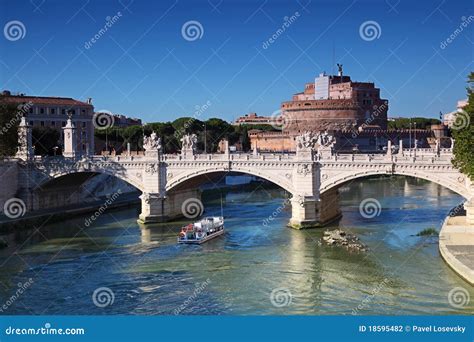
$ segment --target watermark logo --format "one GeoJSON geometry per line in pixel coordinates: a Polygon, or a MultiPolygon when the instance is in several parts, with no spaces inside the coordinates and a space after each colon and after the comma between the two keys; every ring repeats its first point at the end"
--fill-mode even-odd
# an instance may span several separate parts
{"type": "Polygon", "coordinates": [[[17,285],[17,289],[14,294],[9,297],[6,301],[0,308],[0,313],[2,313],[7,310],[33,283],[34,282],[32,278],[30,278],[24,283],[19,282],[17,285]]]}
{"type": "Polygon", "coordinates": [[[26,35],[26,28],[24,24],[20,21],[16,20],[9,22],[5,24],[4,29],[4,35],[7,40],[12,41],[17,41],[24,38],[26,35]]]}
{"type": "Polygon", "coordinates": [[[180,139],[184,134],[186,134],[187,130],[192,127],[193,123],[205,112],[207,111],[212,104],[212,103],[209,99],[205,104],[201,105],[195,105],[195,110],[192,117],[189,118],[180,129],[177,129],[174,134],[174,135],[176,139],[180,139]]]}
{"type": "Polygon", "coordinates": [[[359,28],[359,34],[362,39],[366,41],[372,41],[380,38],[382,32],[381,27],[378,23],[378,22],[370,20],[371,21],[366,21],[361,24],[359,28]]]}
{"type": "Polygon", "coordinates": [[[192,219],[201,216],[204,210],[204,207],[202,201],[197,198],[190,198],[186,200],[182,203],[182,205],[181,210],[183,215],[187,218],[192,219]]]}
{"type": "Polygon", "coordinates": [[[174,310],[174,315],[178,315],[196,299],[205,289],[211,282],[211,281],[208,277],[205,282],[201,283],[202,284],[197,283],[195,288],[193,292],[184,302],[184,303],[174,310]]]}
{"type": "Polygon", "coordinates": [[[388,102],[385,100],[382,104],[373,106],[373,112],[366,119],[359,128],[353,128],[352,131],[352,139],[356,139],[363,130],[368,126],[372,124],[374,120],[375,120],[382,114],[387,111],[388,107],[388,102]]]}
{"type": "Polygon", "coordinates": [[[24,216],[26,212],[26,205],[24,201],[18,198],[11,198],[4,203],[4,213],[8,218],[15,219],[24,216]]]}
{"type": "Polygon", "coordinates": [[[100,130],[104,130],[113,127],[114,123],[114,117],[112,113],[110,111],[106,110],[102,110],[95,113],[94,112],[93,119],[93,124],[96,129],[100,130]]]}
{"type": "Polygon", "coordinates": [[[454,130],[460,130],[469,126],[470,122],[470,117],[468,113],[465,110],[459,109],[456,114],[454,118],[454,121],[451,127],[454,130]]]}
{"type": "Polygon", "coordinates": [[[16,115],[7,122],[4,126],[0,128],[0,136],[5,134],[21,120],[21,118],[27,114],[30,108],[32,108],[33,104],[30,100],[29,102],[22,104],[18,105],[16,115]]]}
{"type": "Polygon", "coordinates": [[[268,49],[285,31],[300,17],[300,13],[297,11],[292,15],[290,17],[286,16],[283,19],[284,21],[282,25],[273,33],[271,37],[269,37],[266,41],[262,43],[262,48],[264,49],[268,49]]]}
{"type": "Polygon", "coordinates": [[[463,16],[461,18],[462,22],[461,23],[445,40],[440,43],[440,48],[444,50],[450,44],[470,25],[473,20],[474,22],[474,16],[470,15],[469,17],[463,16]]]}
{"type": "Polygon", "coordinates": [[[293,121],[291,116],[286,112],[282,112],[280,109],[275,111],[271,114],[270,120],[271,126],[275,129],[279,130],[288,129],[292,122],[293,121]]]}
{"type": "Polygon", "coordinates": [[[84,47],[85,49],[89,49],[104,35],[105,35],[108,30],[111,29],[114,24],[122,17],[122,13],[120,11],[115,14],[115,15],[106,17],[106,22],[102,28],[100,28],[98,32],[88,41],[84,43],[84,47]]]}
{"type": "Polygon", "coordinates": [[[277,288],[273,289],[270,295],[270,300],[273,306],[278,307],[282,307],[289,306],[292,302],[292,296],[291,292],[288,288],[280,287],[282,288],[277,288]]]}
{"type": "Polygon", "coordinates": [[[86,227],[88,227],[103,213],[107,210],[109,206],[113,204],[113,203],[122,193],[121,189],[119,189],[115,192],[108,198],[107,199],[102,206],[100,206],[98,210],[94,212],[94,214],[87,218],[86,217],[85,223],[84,221],[86,227]]]}
{"type": "Polygon", "coordinates": [[[462,308],[469,304],[470,300],[470,296],[468,291],[465,288],[461,287],[455,287],[449,291],[448,296],[448,301],[451,306],[455,308],[462,308]]]}
{"type": "Polygon", "coordinates": [[[93,302],[97,307],[104,308],[114,303],[115,297],[114,293],[110,288],[106,287],[100,287],[96,289],[95,289],[92,296],[92,300],[93,302]]]}
{"type": "Polygon", "coordinates": [[[190,41],[195,41],[202,38],[204,33],[204,29],[202,25],[199,21],[191,20],[183,24],[181,31],[182,36],[185,40],[190,41]]]}
{"type": "Polygon", "coordinates": [[[352,315],[357,315],[362,310],[371,305],[375,297],[385,288],[389,285],[390,281],[388,278],[385,278],[373,288],[369,295],[366,296],[357,307],[352,310],[352,315]]]}
{"type": "Polygon", "coordinates": [[[381,211],[381,206],[380,202],[376,199],[372,198],[367,198],[362,201],[359,206],[359,211],[362,217],[369,219],[373,218],[380,215],[381,211]]]}

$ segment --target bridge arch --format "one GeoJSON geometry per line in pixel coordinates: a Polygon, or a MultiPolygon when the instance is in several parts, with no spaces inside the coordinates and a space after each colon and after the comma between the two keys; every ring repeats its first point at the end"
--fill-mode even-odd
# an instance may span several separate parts
{"type": "Polygon", "coordinates": [[[74,177],[74,175],[83,175],[87,174],[92,175],[99,175],[101,174],[111,176],[120,180],[134,187],[139,191],[143,192],[143,187],[142,183],[138,180],[116,172],[104,170],[97,170],[89,171],[86,170],[82,171],[62,171],[60,172],[47,174],[35,187],[36,190],[43,187],[49,183],[64,177],[74,177]]]}
{"type": "Polygon", "coordinates": [[[226,167],[215,167],[211,168],[202,168],[180,173],[175,176],[171,173],[168,173],[168,180],[166,186],[166,192],[171,191],[177,188],[181,185],[194,179],[208,175],[236,173],[258,177],[266,180],[282,188],[293,196],[295,194],[295,190],[289,178],[284,175],[275,174],[256,169],[250,169],[242,167],[234,167],[230,168],[226,167]]]}
{"type": "Polygon", "coordinates": [[[342,173],[338,176],[329,178],[321,182],[320,195],[332,189],[338,188],[347,183],[353,180],[367,178],[374,176],[387,175],[392,175],[407,176],[427,180],[447,188],[468,200],[469,200],[471,196],[468,188],[466,185],[466,180],[465,176],[458,172],[456,173],[456,177],[450,177],[455,179],[454,180],[443,177],[436,173],[427,173],[426,172],[401,169],[391,172],[387,172],[384,170],[367,170],[363,171],[346,173],[347,172],[342,173]]]}

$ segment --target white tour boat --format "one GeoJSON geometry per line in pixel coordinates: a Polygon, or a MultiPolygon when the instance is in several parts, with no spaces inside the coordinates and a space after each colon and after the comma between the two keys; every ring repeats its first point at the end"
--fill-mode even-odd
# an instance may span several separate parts
{"type": "Polygon", "coordinates": [[[189,224],[186,226],[182,227],[181,231],[178,237],[178,243],[189,244],[200,244],[223,234],[224,234],[224,220],[223,216],[217,216],[215,217],[206,217],[194,223],[189,224]]]}

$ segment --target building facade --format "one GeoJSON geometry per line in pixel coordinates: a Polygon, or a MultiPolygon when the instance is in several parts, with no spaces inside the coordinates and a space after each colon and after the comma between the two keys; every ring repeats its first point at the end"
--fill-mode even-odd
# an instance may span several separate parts
{"type": "Polygon", "coordinates": [[[93,153],[94,139],[94,127],[93,122],[94,108],[90,98],[85,102],[80,101],[70,98],[56,97],[31,96],[23,94],[14,95],[9,91],[3,91],[2,95],[5,100],[10,103],[27,108],[25,115],[30,126],[35,127],[48,127],[58,130],[60,134],[60,138],[58,144],[61,149],[63,141],[63,127],[65,127],[69,114],[76,129],[76,150],[81,154],[93,153]]]}
{"type": "Polygon", "coordinates": [[[239,117],[234,121],[233,125],[237,125],[254,124],[260,124],[271,125],[272,123],[272,117],[268,116],[259,116],[255,113],[250,113],[239,117]]]}
{"type": "Polygon", "coordinates": [[[380,97],[380,89],[375,87],[374,83],[366,82],[353,82],[349,76],[342,75],[342,69],[338,75],[327,75],[323,73],[318,76],[314,82],[306,84],[303,92],[294,95],[291,101],[282,102],[281,113],[286,123],[284,129],[293,134],[298,134],[306,130],[319,131],[333,131],[357,129],[364,125],[377,126],[383,129],[387,128],[388,101],[380,97]]]}

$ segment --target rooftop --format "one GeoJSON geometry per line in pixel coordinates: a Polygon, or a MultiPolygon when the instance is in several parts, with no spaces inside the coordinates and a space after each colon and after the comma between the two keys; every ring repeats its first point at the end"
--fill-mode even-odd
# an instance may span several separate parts
{"type": "Polygon", "coordinates": [[[34,96],[27,95],[23,94],[13,95],[8,91],[4,90],[1,94],[4,98],[7,98],[9,102],[17,103],[18,104],[29,102],[36,104],[50,105],[67,106],[92,106],[92,104],[85,102],[76,100],[72,98],[58,97],[34,96]]]}

